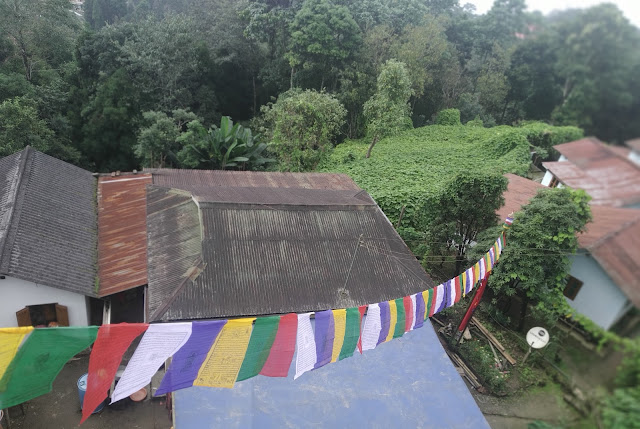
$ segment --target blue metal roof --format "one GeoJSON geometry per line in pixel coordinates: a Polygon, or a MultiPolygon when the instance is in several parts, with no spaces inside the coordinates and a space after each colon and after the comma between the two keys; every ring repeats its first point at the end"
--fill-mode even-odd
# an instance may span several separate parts
{"type": "Polygon", "coordinates": [[[395,427],[446,428],[490,428],[460,376],[446,355],[430,323],[423,327],[366,352],[307,373],[294,381],[295,355],[288,378],[272,378],[260,376],[237,383],[233,389],[193,387],[174,392],[175,429],[237,428],[330,427],[362,427],[390,429],[395,427]]]}

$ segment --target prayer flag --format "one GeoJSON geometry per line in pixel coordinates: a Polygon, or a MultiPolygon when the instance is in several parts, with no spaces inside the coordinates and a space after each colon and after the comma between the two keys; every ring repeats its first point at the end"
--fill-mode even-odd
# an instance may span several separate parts
{"type": "Polygon", "coordinates": [[[492,247],[489,251],[490,260],[490,264],[489,271],[491,271],[495,263],[495,248],[492,247]]]}
{"type": "Polygon", "coordinates": [[[375,303],[368,306],[367,314],[364,323],[362,335],[362,351],[374,349],[377,346],[381,332],[381,312],[379,304],[375,303]]]}
{"type": "Polygon", "coordinates": [[[479,275],[481,279],[485,277],[486,271],[485,261],[484,257],[478,261],[479,271],[479,275]]]}
{"type": "Polygon", "coordinates": [[[85,421],[100,404],[106,399],[108,391],[115,376],[123,355],[134,339],[147,330],[149,324],[139,323],[132,324],[122,323],[120,324],[103,325],[99,327],[96,340],[90,356],[87,381],[87,389],[84,397],[81,423],[85,421]]]}
{"type": "Polygon", "coordinates": [[[213,321],[192,322],[192,331],[190,336],[184,346],[174,354],[172,361],[155,394],[157,396],[192,386],[195,379],[201,366],[208,354],[215,340],[226,323],[226,320],[217,320],[213,321]]]}
{"type": "Polygon", "coordinates": [[[258,375],[262,369],[268,357],[276,336],[280,319],[279,316],[257,317],[251,335],[250,341],[236,381],[242,381],[258,375]]]}
{"type": "Polygon", "coordinates": [[[262,375],[273,377],[287,377],[295,349],[296,338],[298,319],[297,314],[291,313],[280,317],[277,333],[268,357],[260,373],[262,375]]]}
{"type": "Polygon", "coordinates": [[[424,298],[424,292],[415,294],[415,307],[416,309],[415,314],[416,314],[415,318],[415,322],[414,329],[420,328],[424,325],[425,313],[426,306],[424,298]]]}
{"type": "Polygon", "coordinates": [[[437,291],[437,287],[434,287],[429,290],[430,294],[429,295],[428,308],[429,308],[428,312],[428,316],[431,317],[435,312],[437,308],[437,298],[438,300],[437,291]]]}
{"type": "Polygon", "coordinates": [[[362,335],[361,331],[362,321],[365,311],[367,311],[367,305],[363,305],[358,307],[359,316],[358,329],[360,333],[359,336],[357,344],[358,349],[361,354],[363,353],[362,342],[362,335]]]}
{"type": "Polygon", "coordinates": [[[474,279],[473,269],[471,266],[470,268],[466,270],[465,294],[467,294],[473,289],[474,285],[473,281],[474,279]]]}
{"type": "Polygon", "coordinates": [[[316,347],[313,329],[311,324],[310,317],[311,313],[306,313],[302,314],[298,314],[297,346],[296,365],[296,370],[294,379],[296,379],[306,372],[314,368],[317,358],[316,351],[316,347]]]}
{"type": "MultiPolygon", "coordinates": [[[[332,348],[331,362],[336,362],[339,357],[345,340],[346,322],[347,309],[335,309],[337,310],[332,310],[334,323],[334,339],[333,343],[332,348]]],[[[355,349],[355,346],[352,348],[355,349]]]]}
{"type": "Polygon", "coordinates": [[[383,301],[378,304],[380,309],[380,314],[381,326],[379,338],[377,344],[384,343],[387,339],[388,335],[390,331],[391,318],[390,311],[390,306],[388,301],[383,301]]]}
{"type": "Polygon", "coordinates": [[[446,302],[445,292],[445,288],[444,284],[441,284],[436,287],[434,291],[435,293],[435,309],[433,313],[434,315],[443,309],[446,302]]]}
{"type": "Polygon", "coordinates": [[[151,379],[166,360],[173,355],[187,342],[192,331],[192,323],[151,324],[144,334],[131,359],[128,363],[111,397],[111,404],[131,395],[150,383],[151,379]]]}
{"type": "Polygon", "coordinates": [[[0,379],[1,379],[10,363],[16,354],[19,346],[24,338],[24,336],[33,331],[33,327],[29,326],[30,327],[18,327],[0,328],[0,379]]]}
{"type": "Polygon", "coordinates": [[[55,328],[43,328],[33,330],[6,369],[0,383],[0,409],[8,408],[47,393],[51,391],[53,381],[66,363],[75,355],[90,346],[96,338],[97,327],[57,327],[55,328]]]}
{"type": "Polygon", "coordinates": [[[389,330],[386,339],[383,341],[388,342],[394,337],[398,319],[397,318],[398,314],[397,313],[397,306],[395,300],[390,300],[386,302],[388,302],[389,310],[390,318],[389,316],[390,323],[389,330]]]}
{"type": "Polygon", "coordinates": [[[330,310],[320,311],[315,313],[315,338],[317,359],[313,369],[316,369],[322,367],[331,361],[333,344],[335,336],[335,326],[333,318],[333,312],[330,310]]]}
{"type": "Polygon", "coordinates": [[[225,387],[233,388],[245,356],[250,339],[252,330],[252,326],[255,318],[243,318],[228,320],[214,343],[200,369],[193,386],[225,387]]]}
{"type": "MultiPolygon", "coordinates": [[[[353,307],[345,309],[345,322],[344,337],[341,348],[339,350],[338,361],[352,356],[355,350],[360,338],[361,314],[358,307],[353,307]]],[[[338,335],[336,327],[336,336],[338,335]]],[[[335,346],[334,348],[334,354],[335,352],[335,346]]]]}
{"type": "Polygon", "coordinates": [[[417,307],[416,294],[405,297],[405,302],[406,326],[406,332],[413,330],[415,326],[416,319],[416,305],[417,307]],[[407,298],[408,300],[408,307],[407,304],[407,298]]]}
{"type": "Polygon", "coordinates": [[[406,314],[404,306],[404,298],[400,298],[393,300],[396,310],[396,322],[394,332],[392,338],[397,338],[403,336],[405,331],[406,321],[406,314]]]}
{"type": "Polygon", "coordinates": [[[499,238],[498,236],[497,242],[498,246],[498,254],[502,253],[505,237],[504,231],[499,238]]]}

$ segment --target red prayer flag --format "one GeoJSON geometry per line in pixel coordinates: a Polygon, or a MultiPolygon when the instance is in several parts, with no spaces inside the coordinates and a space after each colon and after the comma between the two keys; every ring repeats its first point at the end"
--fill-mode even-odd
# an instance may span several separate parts
{"type": "MultiPolygon", "coordinates": [[[[362,322],[363,316],[365,312],[367,309],[367,305],[363,305],[358,307],[360,318],[360,326],[362,326],[362,322]]],[[[361,354],[363,353],[362,348],[362,337],[361,339],[362,333],[362,327],[360,330],[360,335],[358,340],[357,347],[359,351],[361,354]]]]}
{"type": "Polygon", "coordinates": [[[149,324],[139,323],[132,324],[122,323],[121,324],[107,325],[100,326],[90,357],[86,391],[83,403],[81,424],[85,421],[106,397],[124,353],[134,339],[147,330],[149,324]]]}
{"type": "Polygon", "coordinates": [[[271,377],[287,377],[291,364],[295,349],[296,338],[298,318],[296,313],[292,313],[281,316],[275,338],[268,357],[259,374],[271,377]]]}
{"type": "Polygon", "coordinates": [[[414,314],[414,312],[411,298],[410,296],[406,296],[404,297],[403,298],[403,303],[405,311],[405,332],[409,332],[411,330],[411,326],[413,322],[414,314]]]}
{"type": "Polygon", "coordinates": [[[430,309],[429,310],[429,317],[433,316],[435,310],[437,299],[437,287],[432,287],[434,288],[430,289],[433,295],[432,298],[432,304],[430,309]]]}
{"type": "Polygon", "coordinates": [[[456,276],[458,277],[455,277],[454,282],[455,296],[454,303],[458,303],[461,297],[461,291],[460,280],[460,276],[456,276]]]}

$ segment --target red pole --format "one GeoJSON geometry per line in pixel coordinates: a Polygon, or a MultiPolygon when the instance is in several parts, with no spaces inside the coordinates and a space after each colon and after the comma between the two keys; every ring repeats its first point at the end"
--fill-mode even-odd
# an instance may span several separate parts
{"type": "Polygon", "coordinates": [[[455,337],[455,343],[458,343],[463,333],[471,319],[482,297],[487,284],[489,275],[490,275],[491,271],[487,271],[480,285],[477,289],[471,302],[464,316],[457,329],[455,337]]]}

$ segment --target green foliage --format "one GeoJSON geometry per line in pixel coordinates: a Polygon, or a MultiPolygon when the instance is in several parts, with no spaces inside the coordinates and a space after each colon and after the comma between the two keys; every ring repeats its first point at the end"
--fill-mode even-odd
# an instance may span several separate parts
{"type": "Polygon", "coordinates": [[[503,193],[507,188],[508,180],[502,175],[489,172],[481,172],[463,171],[455,175],[452,179],[445,183],[439,192],[435,195],[426,199],[416,215],[417,222],[420,230],[426,231],[426,241],[430,248],[431,253],[442,255],[449,254],[453,248],[456,256],[455,275],[461,271],[463,265],[466,261],[466,253],[470,245],[476,241],[478,233],[498,223],[496,212],[504,203],[503,193]]]}
{"type": "Polygon", "coordinates": [[[190,121],[187,125],[187,131],[177,138],[177,143],[184,146],[178,154],[178,159],[182,165],[189,168],[206,169],[235,169],[242,170],[263,168],[265,164],[275,161],[263,156],[267,145],[259,140],[258,136],[253,136],[251,130],[238,124],[233,124],[231,118],[225,116],[221,118],[220,127],[213,126],[207,131],[198,120],[190,121]]]}
{"type": "Polygon", "coordinates": [[[177,141],[181,133],[188,123],[197,119],[196,115],[181,109],[172,111],[172,117],[167,116],[164,112],[158,112],[152,111],[143,113],[144,120],[148,125],[140,130],[136,144],[134,149],[137,156],[141,159],[143,167],[159,168],[178,167],[177,153],[180,147],[177,141]]]}
{"type": "Polygon", "coordinates": [[[544,159],[557,159],[558,152],[552,147],[559,144],[578,140],[584,137],[584,133],[582,129],[571,126],[555,127],[538,122],[527,123],[525,127],[527,131],[526,136],[530,143],[539,154],[547,154],[541,157],[544,159]]]}
{"type": "Polygon", "coordinates": [[[346,111],[339,101],[330,95],[323,92],[293,90],[281,95],[275,103],[264,106],[262,110],[267,127],[271,130],[271,142],[268,149],[278,156],[280,169],[288,171],[306,171],[315,169],[319,162],[327,156],[333,146],[334,141],[345,122],[346,111]]]}
{"type": "Polygon", "coordinates": [[[493,354],[487,346],[480,343],[480,341],[474,339],[466,341],[459,346],[459,353],[469,364],[473,368],[475,373],[482,379],[484,385],[494,394],[503,394],[506,388],[506,375],[501,373],[496,366],[493,354]]]}
{"type": "Polygon", "coordinates": [[[367,154],[367,159],[370,155],[371,150],[380,138],[397,134],[404,130],[412,128],[410,113],[409,98],[412,94],[411,83],[404,63],[389,59],[383,67],[377,82],[377,91],[364,105],[363,111],[367,122],[367,135],[372,141],[371,145],[367,154]]]}
{"type": "Polygon", "coordinates": [[[614,389],[613,394],[604,399],[602,414],[602,420],[605,428],[618,429],[636,429],[640,428],[640,386],[635,387],[614,389]]]}
{"type": "Polygon", "coordinates": [[[438,125],[445,125],[454,126],[461,125],[460,116],[460,111],[457,109],[446,109],[439,112],[437,116],[436,123],[438,125]]]}
{"type": "MultiPolygon", "coordinates": [[[[570,263],[569,255],[577,251],[577,234],[584,230],[584,226],[592,218],[588,202],[590,198],[584,191],[565,188],[541,189],[520,212],[516,212],[514,222],[507,235],[507,245],[501,256],[500,262],[494,269],[488,285],[497,297],[511,297],[517,294],[520,298],[525,312],[527,303],[532,303],[536,317],[551,324],[568,312],[568,305],[563,295],[570,263]]],[[[486,230],[478,240],[478,244],[470,254],[473,259],[479,258],[494,239],[501,227],[486,230]]],[[[524,312],[520,318],[519,328],[523,328],[524,312]]]]}
{"type": "Polygon", "coordinates": [[[484,124],[482,120],[478,117],[477,117],[474,119],[469,121],[464,125],[471,127],[484,127],[484,124]]]}

